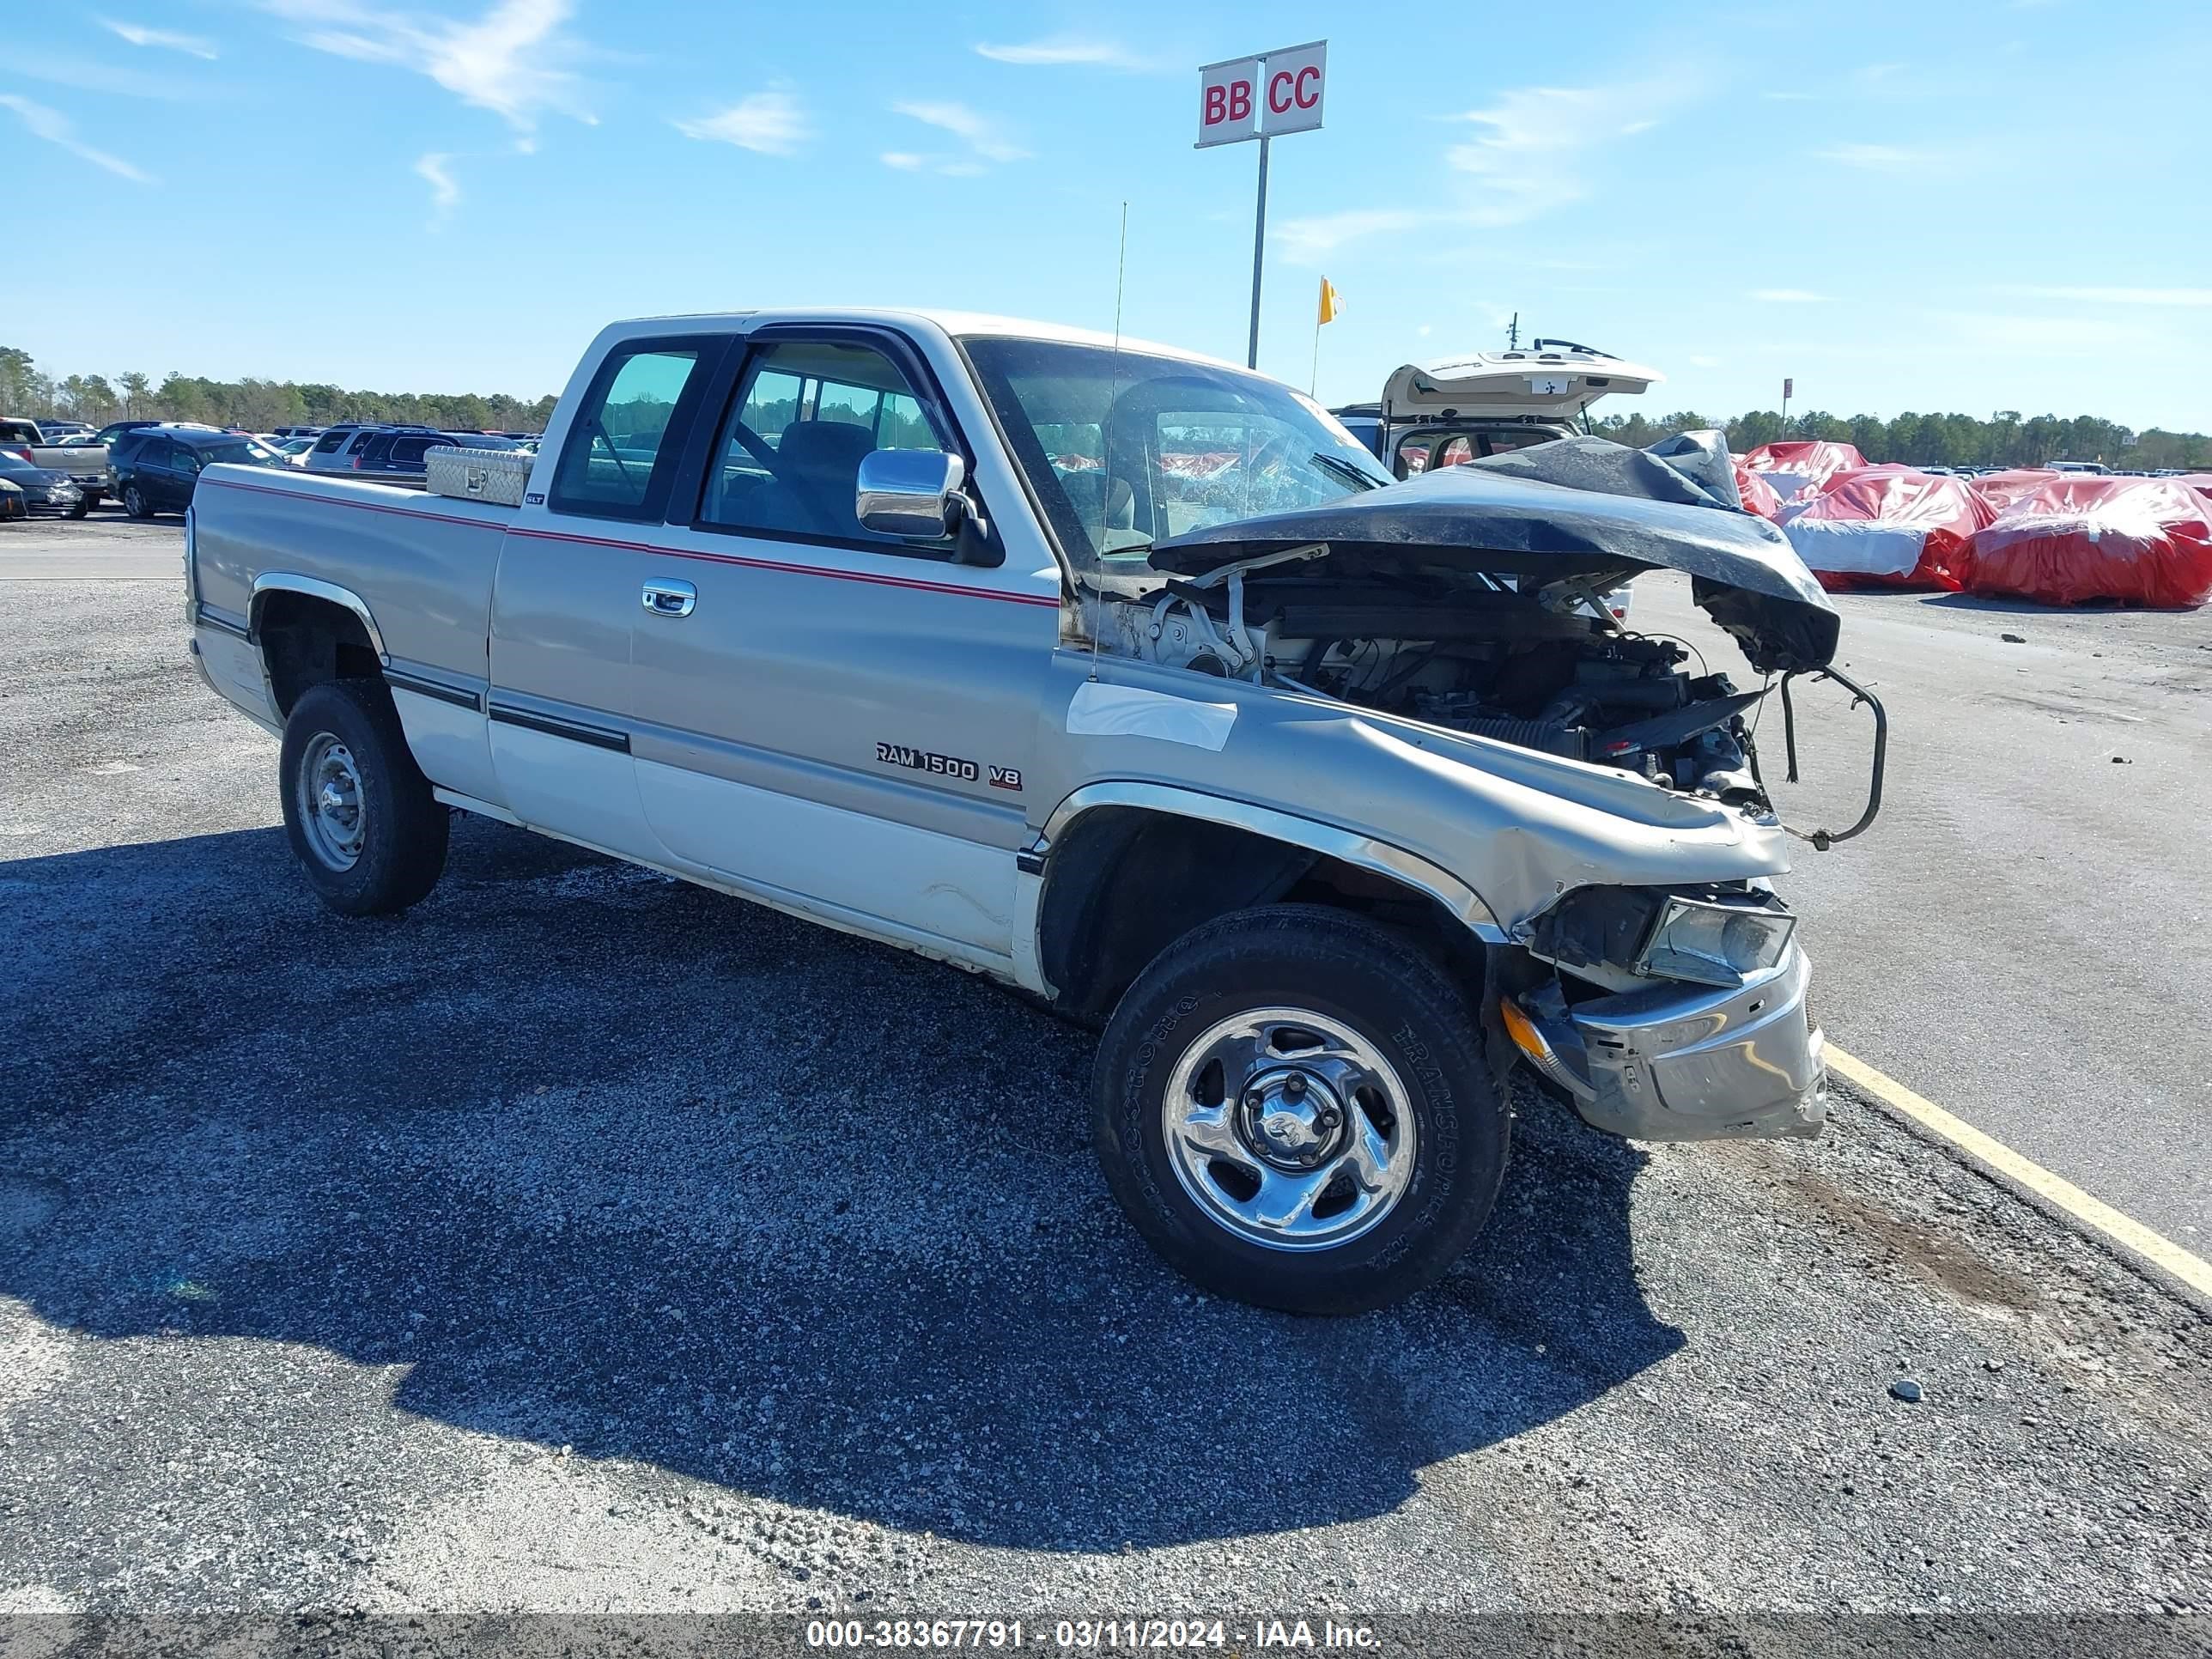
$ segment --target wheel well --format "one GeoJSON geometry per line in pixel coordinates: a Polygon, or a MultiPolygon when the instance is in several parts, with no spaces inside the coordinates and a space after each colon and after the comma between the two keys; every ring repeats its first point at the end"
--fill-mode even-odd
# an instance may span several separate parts
{"type": "Polygon", "coordinates": [[[344,606],[316,596],[276,589],[262,597],[255,610],[253,626],[279,714],[287,716],[301,695],[313,685],[337,679],[381,677],[381,660],[361,618],[344,606]]]}
{"type": "Polygon", "coordinates": [[[1144,808],[1103,806],[1084,812],[1052,847],[1039,916],[1039,959],[1061,1012],[1092,1022],[1103,1021],[1139,973],[1174,940],[1204,923],[1235,910],[1278,902],[1318,903],[1360,914],[1402,931],[1439,958],[1457,981],[1472,988],[1481,983],[1484,953],[1480,942],[1430,895],[1387,875],[1248,830],[1144,808]]]}

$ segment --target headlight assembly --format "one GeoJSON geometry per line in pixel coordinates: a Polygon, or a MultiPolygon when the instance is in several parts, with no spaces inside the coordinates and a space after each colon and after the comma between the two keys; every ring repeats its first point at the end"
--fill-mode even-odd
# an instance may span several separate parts
{"type": "Polygon", "coordinates": [[[1785,954],[1796,920],[1778,906],[1727,904],[1669,897],[1633,969],[1651,976],[1726,986],[1739,984],[1744,976],[1774,967],[1785,954]]]}

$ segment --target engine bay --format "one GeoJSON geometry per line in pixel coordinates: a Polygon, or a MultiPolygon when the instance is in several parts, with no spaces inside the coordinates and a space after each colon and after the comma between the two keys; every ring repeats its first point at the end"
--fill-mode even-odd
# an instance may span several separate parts
{"type": "Polygon", "coordinates": [[[1668,787],[1762,813],[1772,810],[1759,772],[1751,714],[1766,692],[1739,690],[1726,673],[1712,672],[1684,641],[1636,633],[1614,615],[1609,593],[1587,580],[1522,588],[1510,578],[1417,572],[1378,583],[1329,580],[1310,565],[1320,550],[1295,550],[1109,601],[1108,638],[1119,635],[1128,655],[1200,673],[1278,685],[1577,761],[1630,770],[1668,787]]]}

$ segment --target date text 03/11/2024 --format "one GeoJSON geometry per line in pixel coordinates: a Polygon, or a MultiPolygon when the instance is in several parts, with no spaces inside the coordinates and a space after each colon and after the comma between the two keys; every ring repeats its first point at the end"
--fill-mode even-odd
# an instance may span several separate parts
{"type": "Polygon", "coordinates": [[[805,1626],[805,1642],[810,1648],[833,1650],[920,1649],[1019,1651],[1030,1644],[1066,1650],[1168,1650],[1221,1648],[1234,1644],[1261,1649],[1373,1651],[1381,1644],[1371,1627],[1322,1620],[1318,1630],[1307,1620],[1262,1620],[1246,1626],[1217,1619],[1149,1620],[1124,1618],[1061,1620],[1047,1627],[1016,1620],[815,1620],[805,1626]]]}

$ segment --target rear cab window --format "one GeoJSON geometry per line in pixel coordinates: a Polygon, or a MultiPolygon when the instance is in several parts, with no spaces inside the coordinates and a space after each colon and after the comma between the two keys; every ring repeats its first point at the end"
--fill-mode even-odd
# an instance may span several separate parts
{"type": "Polygon", "coordinates": [[[611,349],[581,400],[562,449],[548,503],[555,513],[643,521],[659,519],[665,509],[674,471],[700,392],[702,359],[720,355],[720,338],[629,341],[611,349]]]}

